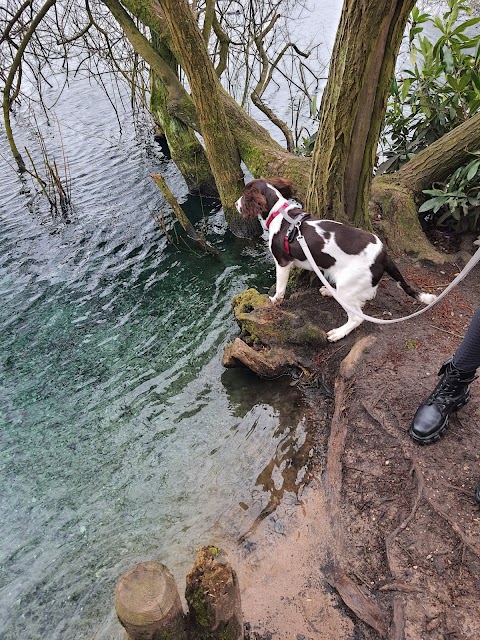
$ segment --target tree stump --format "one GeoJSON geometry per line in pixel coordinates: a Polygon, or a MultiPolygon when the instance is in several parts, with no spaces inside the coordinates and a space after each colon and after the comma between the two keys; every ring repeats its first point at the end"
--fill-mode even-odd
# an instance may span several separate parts
{"type": "Polygon", "coordinates": [[[114,601],[116,612],[120,622],[127,632],[129,640],[186,640],[185,618],[176,584],[172,575],[165,566],[157,562],[151,561],[137,564],[121,576],[115,588],[114,601]]]}
{"type": "Polygon", "coordinates": [[[186,576],[186,590],[185,594],[188,605],[191,630],[191,637],[197,640],[239,640],[243,638],[243,618],[241,608],[240,590],[237,577],[226,557],[225,552],[219,548],[210,546],[200,549],[192,571],[186,576]]]}

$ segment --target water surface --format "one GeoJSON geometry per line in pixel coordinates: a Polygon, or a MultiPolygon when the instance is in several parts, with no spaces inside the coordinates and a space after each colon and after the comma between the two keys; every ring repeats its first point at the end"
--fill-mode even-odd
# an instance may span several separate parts
{"type": "MultiPolygon", "coordinates": [[[[231,297],[251,285],[264,291],[272,283],[273,270],[263,246],[236,240],[226,231],[218,204],[189,197],[177,170],[154,142],[150,124],[141,118],[134,127],[131,113],[119,105],[122,133],[99,89],[84,82],[74,83],[55,108],[72,177],[73,209],[66,218],[53,217],[29,179],[23,183],[5,161],[1,159],[0,216],[0,514],[2,541],[0,552],[0,637],[5,640],[76,639],[94,638],[111,611],[114,582],[132,563],[155,558],[170,566],[181,583],[199,545],[239,539],[259,515],[299,489],[310,453],[302,416],[302,397],[283,380],[264,382],[244,371],[225,371],[220,363],[224,344],[238,334],[231,312],[231,297]],[[187,249],[180,237],[177,246],[168,243],[153,217],[161,211],[170,230],[173,224],[162,197],[149,176],[153,171],[162,173],[172,189],[220,251],[216,260],[187,249]]],[[[15,125],[19,141],[39,157],[34,133],[20,113],[15,125]]],[[[47,147],[61,155],[58,130],[54,122],[45,130],[47,147]]],[[[0,135],[0,154],[9,158],[3,131],[0,135]]]]}

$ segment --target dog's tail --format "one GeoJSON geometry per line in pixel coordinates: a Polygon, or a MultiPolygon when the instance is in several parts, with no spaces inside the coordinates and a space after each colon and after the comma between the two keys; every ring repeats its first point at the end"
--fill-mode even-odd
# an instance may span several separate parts
{"type": "Polygon", "coordinates": [[[405,292],[405,293],[423,304],[427,305],[433,302],[437,296],[433,294],[424,293],[407,283],[392,259],[384,251],[383,261],[385,270],[391,278],[393,278],[397,283],[405,292]]]}

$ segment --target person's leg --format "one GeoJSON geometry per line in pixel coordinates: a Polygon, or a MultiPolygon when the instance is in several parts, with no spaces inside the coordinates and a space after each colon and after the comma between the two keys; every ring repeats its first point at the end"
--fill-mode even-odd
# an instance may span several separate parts
{"type": "Polygon", "coordinates": [[[453,365],[462,371],[474,371],[480,367],[480,306],[476,311],[467,330],[466,334],[454,355],[452,359],[453,365]]]}
{"type": "Polygon", "coordinates": [[[439,374],[442,378],[428,398],[419,406],[411,424],[409,433],[413,440],[420,444],[430,444],[437,440],[447,428],[449,415],[464,406],[470,398],[469,384],[475,379],[476,368],[480,367],[480,307],[474,314],[464,338],[452,358],[441,367],[439,374]]]}

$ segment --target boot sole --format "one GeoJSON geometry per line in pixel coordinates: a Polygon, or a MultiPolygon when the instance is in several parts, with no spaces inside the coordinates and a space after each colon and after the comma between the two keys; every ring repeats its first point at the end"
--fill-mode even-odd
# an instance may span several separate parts
{"type": "Polygon", "coordinates": [[[428,445],[433,443],[439,440],[443,434],[447,429],[449,421],[449,415],[456,412],[467,404],[470,399],[470,392],[465,399],[460,401],[450,412],[446,417],[444,422],[438,430],[432,434],[424,438],[418,436],[410,427],[409,433],[410,437],[417,443],[421,445],[428,445]]]}

